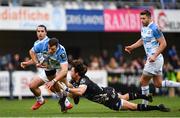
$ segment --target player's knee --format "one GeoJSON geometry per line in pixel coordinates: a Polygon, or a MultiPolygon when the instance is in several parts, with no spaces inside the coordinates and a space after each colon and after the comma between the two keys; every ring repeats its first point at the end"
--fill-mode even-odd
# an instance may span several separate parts
{"type": "Polygon", "coordinates": [[[38,88],[38,85],[35,83],[31,82],[30,84],[29,82],[29,88],[32,90],[38,88]]]}
{"type": "Polygon", "coordinates": [[[140,80],[140,85],[143,86],[147,86],[148,84],[149,83],[143,80],[140,80]]]}
{"type": "Polygon", "coordinates": [[[127,100],[127,95],[126,94],[124,95],[119,95],[119,98],[122,99],[127,100]]]}
{"type": "Polygon", "coordinates": [[[29,87],[31,90],[36,88],[35,87],[35,86],[32,82],[31,84],[30,82],[29,87]]]}
{"type": "Polygon", "coordinates": [[[162,86],[161,83],[154,83],[154,85],[156,88],[160,88],[162,86]]]}

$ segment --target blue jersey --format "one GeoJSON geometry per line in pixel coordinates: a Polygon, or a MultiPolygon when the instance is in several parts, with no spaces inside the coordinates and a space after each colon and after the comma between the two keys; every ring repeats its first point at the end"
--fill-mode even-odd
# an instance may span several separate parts
{"type": "Polygon", "coordinates": [[[44,39],[35,41],[33,46],[37,45],[38,43],[44,40],[48,39],[47,35],[44,39]]]}
{"type": "Polygon", "coordinates": [[[156,52],[158,47],[159,47],[159,42],[156,40],[158,39],[162,36],[163,36],[162,32],[161,32],[155,23],[151,22],[147,27],[142,27],[141,32],[141,40],[143,40],[143,44],[147,57],[151,56],[152,55],[156,52]]]}
{"type": "Polygon", "coordinates": [[[41,57],[40,61],[47,66],[47,69],[60,69],[60,64],[62,63],[66,63],[68,62],[66,53],[65,48],[61,45],[59,44],[56,51],[53,55],[49,54],[48,53],[48,43],[50,39],[48,38],[44,40],[42,40],[35,45],[34,46],[32,49],[32,52],[33,50],[36,54],[41,53],[42,57],[41,57]]]}
{"type": "MultiPolygon", "coordinates": [[[[35,41],[33,46],[34,46],[43,41],[47,39],[48,39],[47,35],[44,39],[35,41]]],[[[37,57],[38,61],[42,61],[41,60],[43,57],[41,53],[37,53],[37,57]]]]}

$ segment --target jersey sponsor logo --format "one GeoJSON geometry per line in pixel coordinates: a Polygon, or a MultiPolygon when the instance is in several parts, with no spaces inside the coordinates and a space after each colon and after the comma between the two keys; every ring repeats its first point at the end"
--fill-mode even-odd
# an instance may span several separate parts
{"type": "Polygon", "coordinates": [[[62,53],[60,56],[63,61],[67,60],[67,57],[65,53],[62,53]]]}
{"type": "Polygon", "coordinates": [[[149,29],[147,33],[148,34],[149,34],[150,36],[151,32],[149,29]]]}
{"type": "Polygon", "coordinates": [[[81,79],[80,84],[85,84],[85,80],[83,79],[81,79]]]}

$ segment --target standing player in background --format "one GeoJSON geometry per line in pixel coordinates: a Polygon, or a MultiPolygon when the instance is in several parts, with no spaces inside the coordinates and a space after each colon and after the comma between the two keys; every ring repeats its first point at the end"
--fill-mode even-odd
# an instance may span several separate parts
{"type": "MultiPolygon", "coordinates": [[[[47,34],[47,30],[46,26],[42,25],[38,25],[36,31],[36,33],[38,40],[34,42],[34,46],[35,45],[41,41],[47,39],[48,38],[47,34]]],[[[34,64],[32,60],[31,58],[31,60],[24,62],[21,63],[21,67],[24,68],[27,66],[32,65],[30,64],[34,64]]],[[[41,54],[37,54],[37,58],[40,59],[41,58],[41,54]]]]}
{"type": "MultiPolygon", "coordinates": [[[[147,58],[140,81],[142,92],[142,94],[149,94],[149,82],[152,78],[155,86],[156,87],[158,88],[163,87],[180,87],[180,83],[175,82],[167,80],[163,80],[162,74],[162,70],[164,62],[163,55],[161,54],[166,47],[166,41],[163,35],[163,34],[158,27],[152,20],[150,11],[146,10],[145,10],[140,13],[140,17],[143,27],[142,25],[141,32],[141,38],[135,43],[129,46],[127,46],[125,47],[125,51],[126,51],[130,54],[134,49],[139,47],[143,45],[146,53],[147,58]]],[[[148,104],[148,102],[144,100],[143,99],[143,104],[148,104]]]]}
{"type": "Polygon", "coordinates": [[[83,62],[79,60],[75,60],[72,62],[71,75],[72,79],[77,85],[77,87],[75,88],[67,88],[67,87],[62,85],[63,89],[71,94],[79,96],[83,96],[89,100],[97,103],[102,104],[110,109],[118,111],[122,109],[123,110],[131,110],[144,111],[157,110],[165,112],[169,112],[170,110],[171,109],[167,108],[162,104],[161,104],[157,106],[148,105],[131,103],[132,102],[126,101],[128,100],[132,100],[141,98],[146,99],[152,101],[152,100],[151,96],[142,95],[130,93],[125,95],[124,96],[122,100],[122,96],[124,95],[121,95],[115,91],[112,87],[100,87],[95,83],[89,79],[89,77],[85,75],[87,71],[87,66],[83,64],[83,62]]]}
{"type": "MultiPolygon", "coordinates": [[[[41,94],[41,92],[39,88],[39,86],[43,85],[45,81],[46,83],[47,81],[43,79],[48,78],[52,78],[48,76],[50,75],[47,75],[48,77],[43,78],[42,73],[44,73],[44,70],[42,68],[38,68],[39,72],[39,75],[35,76],[32,81],[31,81],[29,85],[30,89],[36,97],[37,101],[32,107],[32,108],[30,109],[35,110],[42,106],[45,102],[41,94]]],[[[47,28],[43,25],[39,25],[36,30],[37,35],[38,39],[34,44],[34,47],[40,43],[46,40],[50,40],[49,39],[47,36],[47,28]]],[[[69,99],[64,100],[67,102],[65,102],[66,104],[66,108],[62,103],[61,106],[61,111],[65,111],[65,109],[73,108],[72,107],[72,106],[68,100],[69,99]]],[[[24,68],[32,64],[34,64],[33,60],[32,59],[26,62],[22,62],[20,66],[24,68]]],[[[38,62],[42,61],[43,60],[43,56],[41,52],[40,53],[36,53],[36,57],[38,62]]],[[[61,93],[56,92],[56,94],[60,97],[62,97],[61,93]]],[[[59,90],[56,90],[57,91],[61,90],[58,87],[57,89],[59,90]]],[[[54,91],[52,92],[55,92],[55,90],[54,91]]]]}

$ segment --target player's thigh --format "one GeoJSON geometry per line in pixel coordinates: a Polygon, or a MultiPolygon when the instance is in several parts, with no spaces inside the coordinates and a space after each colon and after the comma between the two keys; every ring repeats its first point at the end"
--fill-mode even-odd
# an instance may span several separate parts
{"type": "Polygon", "coordinates": [[[162,86],[162,75],[157,75],[153,77],[154,86],[158,88],[162,86]]]}
{"type": "Polygon", "coordinates": [[[158,57],[154,62],[149,62],[148,60],[144,67],[143,72],[144,73],[150,75],[158,75],[162,73],[163,63],[164,65],[164,60],[162,56],[158,57]]]}
{"type": "Polygon", "coordinates": [[[153,77],[148,75],[142,74],[141,79],[140,77],[140,82],[141,86],[147,86],[148,85],[150,80],[150,79],[153,77]]]}
{"type": "Polygon", "coordinates": [[[136,110],[137,108],[137,104],[130,102],[126,100],[121,99],[121,106],[122,104],[121,109],[124,110],[136,110]]]}
{"type": "Polygon", "coordinates": [[[30,80],[29,87],[32,88],[37,88],[45,83],[37,74],[36,77],[35,75],[31,81],[30,80]]]}
{"type": "Polygon", "coordinates": [[[126,100],[129,100],[129,94],[127,93],[123,95],[119,93],[118,94],[118,98],[126,100]]]}
{"type": "Polygon", "coordinates": [[[48,81],[50,81],[54,79],[55,77],[55,75],[50,75],[52,76],[47,76],[48,81]]]}

